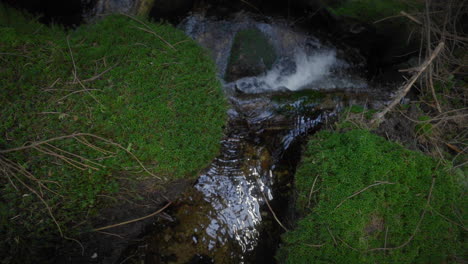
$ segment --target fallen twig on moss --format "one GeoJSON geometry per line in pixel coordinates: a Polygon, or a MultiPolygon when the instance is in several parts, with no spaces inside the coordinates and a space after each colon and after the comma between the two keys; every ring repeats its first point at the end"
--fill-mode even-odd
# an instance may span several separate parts
{"type": "Polygon", "coordinates": [[[15,168],[12,161],[2,156],[0,156],[0,163],[1,167],[6,168],[8,168],[5,170],[6,174],[9,170],[9,174],[15,178],[19,183],[31,192],[36,195],[46,208],[48,212],[48,213],[55,224],[59,232],[61,237],[65,237],[60,226],[53,213],[51,208],[40,193],[31,187],[22,180],[16,174],[13,170],[21,171],[20,170],[22,169],[15,168]]]}
{"type": "Polygon", "coordinates": [[[132,157],[141,167],[145,172],[154,177],[158,179],[162,179],[150,172],[136,156],[130,151],[119,144],[112,141],[96,135],[88,133],[76,133],[74,134],[68,135],[51,138],[46,140],[33,142],[21,147],[13,148],[12,149],[0,150],[0,154],[6,154],[12,152],[30,149],[33,148],[39,150],[37,147],[52,142],[60,140],[73,138],[79,141],[77,138],[82,137],[89,137],[100,140],[107,144],[112,145],[124,151],[132,157]]]}
{"type": "Polygon", "coordinates": [[[157,37],[167,45],[173,49],[173,50],[177,50],[174,46],[167,41],[158,34],[151,29],[147,24],[140,20],[130,15],[124,13],[120,13],[125,16],[126,16],[135,21],[145,26],[146,28],[146,29],[138,27],[137,28],[146,32],[154,35],[157,37]]]}
{"type": "Polygon", "coordinates": [[[401,101],[421,75],[437,56],[441,52],[444,47],[444,42],[440,42],[429,58],[427,58],[425,62],[420,66],[418,72],[413,75],[410,79],[405,86],[402,87],[399,92],[395,98],[386,108],[379,112],[375,114],[372,120],[371,119],[371,124],[377,124],[382,121],[383,117],[391,110],[401,101]]]}
{"type": "Polygon", "coordinates": [[[394,250],[402,248],[409,244],[414,238],[424,218],[427,211],[428,207],[430,207],[430,203],[432,196],[432,194],[435,183],[436,178],[434,176],[432,179],[432,183],[429,191],[427,200],[424,208],[420,218],[413,233],[408,239],[407,241],[402,244],[398,246],[394,247],[375,248],[367,250],[369,252],[373,251],[377,251],[384,250],[382,251],[390,250],[394,250]]]}
{"type": "Polygon", "coordinates": [[[377,182],[368,186],[357,192],[346,198],[338,204],[335,208],[335,210],[341,206],[344,202],[353,197],[358,195],[368,189],[372,187],[377,186],[383,184],[396,184],[394,183],[389,182],[385,181],[377,181],[377,182]]]}
{"type": "Polygon", "coordinates": [[[315,185],[319,175],[317,175],[314,180],[310,191],[309,193],[308,200],[308,206],[306,207],[310,207],[312,194],[313,194],[315,185]]]}

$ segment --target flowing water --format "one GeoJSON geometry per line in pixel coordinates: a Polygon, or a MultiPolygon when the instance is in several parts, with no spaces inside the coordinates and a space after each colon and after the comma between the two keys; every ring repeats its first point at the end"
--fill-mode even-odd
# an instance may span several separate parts
{"type": "Polygon", "coordinates": [[[225,93],[231,104],[229,112],[229,122],[219,155],[200,176],[194,188],[186,193],[167,211],[166,218],[158,223],[158,228],[146,239],[144,253],[146,263],[274,263],[274,255],[282,229],[278,221],[289,227],[292,208],[292,184],[294,171],[300,157],[301,145],[306,137],[334,118],[343,107],[354,104],[367,105],[384,97],[383,93],[376,93],[359,75],[360,63],[349,59],[343,51],[329,43],[325,44],[312,35],[291,29],[285,21],[261,22],[242,14],[231,20],[207,19],[200,15],[194,15],[184,20],[180,26],[190,36],[210,51],[218,67],[218,75],[222,79],[226,71],[235,34],[241,29],[255,28],[267,36],[278,57],[271,69],[260,75],[242,78],[233,82],[223,82],[225,93]]]}

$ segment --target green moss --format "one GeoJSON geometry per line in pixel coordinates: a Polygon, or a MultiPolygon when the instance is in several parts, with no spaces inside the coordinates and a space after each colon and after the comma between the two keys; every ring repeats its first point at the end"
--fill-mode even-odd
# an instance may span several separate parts
{"type": "Polygon", "coordinates": [[[295,184],[299,194],[297,208],[305,217],[299,221],[296,229],[283,235],[284,243],[277,256],[281,263],[441,263],[452,260],[461,249],[461,229],[453,223],[466,216],[462,210],[461,191],[457,177],[444,171],[434,160],[421,154],[407,150],[400,146],[363,130],[353,130],[346,133],[335,133],[324,131],[317,134],[310,140],[300,166],[297,171],[295,184]],[[319,191],[310,196],[310,191],[316,178],[314,189],[319,191]],[[384,247],[397,249],[391,250],[371,250],[384,247]],[[424,211],[426,211],[420,225],[418,224],[424,211]],[[425,206],[431,193],[429,206],[425,206]],[[430,192],[434,178],[434,186],[430,192]]]}
{"type": "Polygon", "coordinates": [[[271,68],[276,59],[276,53],[273,47],[264,33],[257,29],[245,29],[240,31],[235,35],[227,68],[227,73],[225,79],[229,81],[234,80],[236,76],[230,76],[233,75],[232,71],[239,71],[234,68],[240,67],[242,71],[246,71],[250,74],[254,75],[262,73],[257,71],[263,68],[266,70],[271,68]]]}
{"type": "MultiPolygon", "coordinates": [[[[71,226],[96,214],[102,204],[101,198],[119,192],[121,181],[135,181],[143,177],[154,177],[144,171],[134,157],[122,148],[132,152],[154,176],[167,180],[195,177],[200,170],[207,165],[217,153],[225,122],[227,105],[219,83],[215,76],[215,66],[204,51],[180,31],[168,25],[158,25],[144,21],[145,25],[123,16],[110,16],[96,24],[81,27],[69,33],[57,27],[47,27],[13,10],[0,5],[0,62],[0,106],[0,149],[14,148],[29,142],[78,133],[91,133],[120,144],[122,149],[92,137],[69,138],[52,142],[52,146],[42,146],[96,168],[78,169],[62,159],[31,149],[1,155],[22,166],[51,191],[38,187],[37,182],[18,173],[19,179],[43,195],[66,235],[73,231],[71,226]],[[87,140],[98,148],[87,147],[82,140],[87,140]],[[67,152],[84,157],[93,162],[86,161],[67,152]],[[82,85],[74,77],[75,68],[82,85]],[[165,41],[173,44],[173,49],[165,41]]],[[[23,254],[20,250],[33,248],[32,242],[42,243],[59,232],[38,198],[15,178],[1,177],[0,233],[2,237],[2,256],[23,254]]]]}

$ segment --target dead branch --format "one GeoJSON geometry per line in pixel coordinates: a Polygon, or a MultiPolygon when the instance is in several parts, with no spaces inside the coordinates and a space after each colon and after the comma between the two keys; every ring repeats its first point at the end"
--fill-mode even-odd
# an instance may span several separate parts
{"type": "Polygon", "coordinates": [[[136,222],[149,218],[156,215],[160,213],[172,204],[172,202],[168,202],[165,206],[155,212],[150,214],[143,217],[138,218],[116,224],[103,227],[94,229],[91,231],[100,231],[124,225],[136,222]]]}
{"type": "Polygon", "coordinates": [[[395,98],[386,108],[379,112],[375,114],[372,120],[371,119],[371,124],[378,124],[388,112],[398,104],[408,92],[416,81],[417,81],[420,76],[432,62],[442,50],[444,46],[444,42],[440,42],[429,58],[419,67],[419,71],[412,76],[406,85],[402,87],[402,88],[398,94],[395,98]]]}

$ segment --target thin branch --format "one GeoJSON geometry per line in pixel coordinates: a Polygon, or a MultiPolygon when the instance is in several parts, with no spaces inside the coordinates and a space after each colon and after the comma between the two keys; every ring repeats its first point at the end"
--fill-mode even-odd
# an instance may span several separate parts
{"type": "Polygon", "coordinates": [[[346,198],[338,204],[335,208],[335,210],[340,207],[343,203],[349,199],[350,199],[356,196],[370,188],[376,186],[383,184],[396,184],[394,183],[393,183],[385,181],[379,181],[375,183],[370,185],[359,191],[346,198]]]}
{"type": "Polygon", "coordinates": [[[307,206],[309,209],[311,202],[311,198],[314,191],[314,188],[319,175],[317,175],[314,180],[310,191],[309,193],[308,200],[308,206],[307,206]]]}
{"type": "Polygon", "coordinates": [[[124,13],[121,14],[125,16],[126,16],[135,21],[145,26],[146,28],[146,29],[138,27],[137,28],[144,31],[154,35],[157,37],[167,45],[173,49],[173,50],[177,50],[174,46],[167,41],[158,34],[152,30],[150,26],[147,25],[147,24],[140,20],[134,17],[124,13]]]}
{"type": "MultiPolygon", "coordinates": [[[[60,226],[52,212],[52,210],[48,204],[40,194],[35,190],[28,185],[23,181],[15,174],[14,173],[11,175],[27,189],[31,192],[36,195],[45,206],[50,216],[56,225],[61,237],[64,237],[63,233],[60,226]]],[[[6,160],[8,160],[4,157],[0,157],[0,164],[7,165],[5,161],[6,160]]]]}
{"type": "Polygon", "coordinates": [[[33,148],[40,146],[44,144],[59,140],[74,138],[81,137],[91,137],[102,141],[107,144],[112,145],[124,151],[132,157],[143,169],[146,172],[153,177],[158,179],[162,179],[150,172],[136,156],[130,151],[125,148],[119,144],[112,141],[96,135],[88,133],[76,133],[74,134],[68,135],[51,138],[43,141],[38,141],[30,143],[27,145],[20,147],[9,149],[4,150],[0,150],[0,154],[4,154],[33,148]]]}
{"type": "MultiPolygon", "coordinates": [[[[276,222],[287,232],[289,231],[282,223],[278,218],[275,213],[270,204],[267,198],[264,194],[262,190],[259,188],[259,190],[263,197],[267,205],[267,206],[272,214],[276,222]]],[[[259,186],[258,182],[259,180],[257,177],[257,187],[260,187],[259,186]]]]}
{"type": "Polygon", "coordinates": [[[94,229],[91,231],[100,231],[124,225],[136,222],[149,218],[156,215],[160,213],[172,204],[172,202],[168,202],[165,206],[155,212],[150,214],[143,217],[138,218],[123,222],[116,224],[103,227],[94,229]]]}

